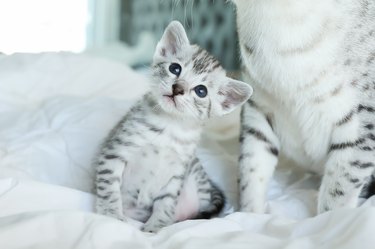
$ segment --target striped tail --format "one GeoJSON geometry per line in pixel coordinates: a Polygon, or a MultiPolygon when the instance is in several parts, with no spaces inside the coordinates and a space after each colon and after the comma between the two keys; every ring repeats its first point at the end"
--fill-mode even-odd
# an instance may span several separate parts
{"type": "Polygon", "coordinates": [[[211,183],[212,184],[211,195],[211,200],[210,204],[206,209],[201,211],[197,216],[196,219],[208,219],[218,215],[222,210],[225,204],[225,197],[223,193],[215,184],[211,183]]]}

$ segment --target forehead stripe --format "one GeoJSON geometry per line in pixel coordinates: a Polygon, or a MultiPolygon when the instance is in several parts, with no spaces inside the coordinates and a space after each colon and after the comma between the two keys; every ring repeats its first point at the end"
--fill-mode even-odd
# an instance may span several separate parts
{"type": "Polygon", "coordinates": [[[206,72],[211,72],[220,66],[220,64],[218,60],[214,57],[209,54],[208,52],[204,51],[204,53],[200,53],[198,57],[193,58],[193,70],[198,74],[200,74],[206,72]]]}

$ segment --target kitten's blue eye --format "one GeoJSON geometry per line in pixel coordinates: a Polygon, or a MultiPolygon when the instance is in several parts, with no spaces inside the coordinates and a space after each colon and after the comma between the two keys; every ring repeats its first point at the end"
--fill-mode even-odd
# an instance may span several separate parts
{"type": "Polygon", "coordinates": [[[201,85],[199,85],[195,87],[194,90],[198,97],[203,98],[207,96],[208,91],[206,87],[207,86],[201,85]]]}
{"type": "Polygon", "coordinates": [[[181,72],[181,70],[182,70],[180,65],[177,63],[172,63],[169,67],[169,71],[173,74],[177,76],[179,76],[181,72]]]}

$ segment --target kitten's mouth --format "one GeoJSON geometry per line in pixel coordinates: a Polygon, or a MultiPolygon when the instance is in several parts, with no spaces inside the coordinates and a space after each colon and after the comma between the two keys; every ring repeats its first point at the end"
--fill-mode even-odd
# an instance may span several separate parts
{"type": "Polygon", "coordinates": [[[173,103],[176,108],[177,108],[177,106],[175,100],[174,95],[163,95],[164,98],[165,96],[168,100],[169,101],[173,103]]]}

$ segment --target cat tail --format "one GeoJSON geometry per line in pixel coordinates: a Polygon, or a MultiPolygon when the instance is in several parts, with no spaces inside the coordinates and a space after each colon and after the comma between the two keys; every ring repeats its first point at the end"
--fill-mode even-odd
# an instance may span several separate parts
{"type": "Polygon", "coordinates": [[[211,186],[210,194],[211,198],[210,199],[210,205],[203,210],[197,215],[196,219],[208,219],[214,217],[216,217],[223,209],[225,205],[226,199],[223,193],[215,184],[211,182],[212,188],[211,186]]]}

